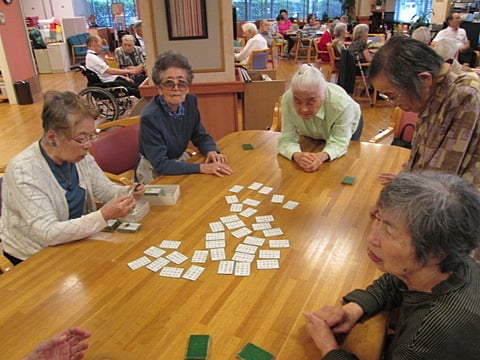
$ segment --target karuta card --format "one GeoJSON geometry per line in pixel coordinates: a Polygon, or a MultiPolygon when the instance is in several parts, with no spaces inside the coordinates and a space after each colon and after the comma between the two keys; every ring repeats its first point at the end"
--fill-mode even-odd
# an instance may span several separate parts
{"type": "Polygon", "coordinates": [[[289,248],[290,246],[289,240],[283,239],[281,240],[270,240],[269,243],[270,248],[289,248]]]}
{"type": "Polygon", "coordinates": [[[205,240],[225,240],[225,232],[215,232],[213,233],[206,233],[205,240]]]}
{"type": "Polygon", "coordinates": [[[230,208],[230,212],[241,212],[243,209],[243,205],[240,203],[233,203],[235,204],[231,204],[230,208]]]}
{"type": "Polygon", "coordinates": [[[252,233],[252,230],[251,230],[246,227],[245,227],[238,229],[231,233],[232,235],[238,239],[243,237],[252,233]]]}
{"type": "Polygon", "coordinates": [[[251,216],[257,212],[258,210],[252,208],[248,208],[244,210],[238,214],[244,217],[247,218],[251,216]]]}
{"type": "Polygon", "coordinates": [[[246,199],[242,202],[242,203],[249,206],[257,206],[262,202],[260,201],[248,198],[246,199]]]}
{"type": "Polygon", "coordinates": [[[157,258],[161,256],[166,253],[166,251],[155,246],[152,246],[150,247],[143,252],[147,255],[153,256],[151,257],[157,258]]]}
{"type": "Polygon", "coordinates": [[[273,191],[273,187],[272,187],[265,186],[261,188],[258,192],[258,193],[266,195],[273,191]]]}
{"type": "Polygon", "coordinates": [[[159,245],[160,248],[175,249],[176,249],[181,245],[181,241],[171,240],[163,240],[159,245]]]}
{"type": "Polygon", "coordinates": [[[274,203],[282,203],[284,200],[284,195],[275,194],[273,195],[272,196],[271,202],[274,203]]]}
{"type": "Polygon", "coordinates": [[[239,244],[236,249],[235,251],[249,254],[255,254],[258,248],[257,247],[257,246],[245,244],[239,244]]]}
{"type": "Polygon", "coordinates": [[[264,236],[267,237],[271,237],[276,236],[283,235],[283,231],[279,228],[274,228],[270,229],[267,229],[262,231],[264,236]]]}
{"type": "Polygon", "coordinates": [[[280,259],[281,255],[281,254],[280,250],[260,250],[259,254],[259,258],[262,259],[280,259]]]}
{"type": "Polygon", "coordinates": [[[243,191],[244,186],[238,185],[236,185],[229,189],[230,192],[237,193],[241,191],[242,189],[243,191]]]}
{"type": "Polygon", "coordinates": [[[230,216],[226,216],[220,217],[221,222],[224,224],[237,221],[240,221],[240,218],[236,215],[228,215],[230,216]]]}
{"type": "Polygon", "coordinates": [[[154,272],[156,272],[165,266],[170,262],[168,259],[162,258],[160,257],[152,262],[146,266],[146,268],[154,272]]]}
{"type": "Polygon", "coordinates": [[[257,182],[253,182],[252,184],[248,186],[248,189],[255,190],[261,189],[260,188],[264,185],[261,183],[257,182]]]}
{"type": "Polygon", "coordinates": [[[255,255],[253,254],[248,254],[240,252],[235,252],[233,256],[232,255],[232,260],[239,262],[246,262],[251,263],[255,259],[255,255]]]}
{"type": "Polygon", "coordinates": [[[226,229],[221,221],[216,221],[218,222],[213,222],[209,223],[209,226],[212,232],[218,232],[223,231],[226,229]]]}
{"type": "Polygon", "coordinates": [[[235,264],[234,275],[237,276],[250,276],[250,269],[251,267],[250,262],[236,262],[235,264]]]}
{"type": "Polygon", "coordinates": [[[233,274],[234,271],[235,261],[227,260],[222,260],[224,261],[220,261],[219,264],[217,272],[219,274],[224,274],[229,275],[233,274]]]}
{"type": "Polygon", "coordinates": [[[214,248],[210,249],[210,256],[212,261],[221,261],[226,259],[225,249],[223,248],[214,248]]]}
{"type": "Polygon", "coordinates": [[[184,360],[203,360],[207,359],[209,350],[210,342],[210,335],[206,335],[194,334],[189,337],[188,345],[184,360]]]}
{"type": "Polygon", "coordinates": [[[242,220],[238,220],[240,221],[230,222],[225,224],[226,228],[230,230],[237,229],[243,227],[247,226],[246,225],[242,220]]]}
{"type": "Polygon", "coordinates": [[[261,216],[257,216],[255,217],[255,221],[258,223],[269,222],[273,222],[274,220],[274,219],[273,215],[265,215],[261,216]]]}
{"type": "Polygon", "coordinates": [[[230,204],[239,203],[239,200],[237,196],[235,195],[228,195],[230,196],[225,196],[225,197],[227,204],[230,204]]]}
{"type": "Polygon", "coordinates": [[[353,185],[356,180],[356,178],[352,176],[345,176],[342,181],[341,183],[344,184],[353,185]]]}
{"type": "Polygon", "coordinates": [[[207,261],[209,252],[208,250],[195,250],[191,260],[194,263],[204,263],[207,261]]]}
{"type": "Polygon", "coordinates": [[[194,281],[196,281],[201,274],[202,274],[205,269],[205,268],[200,266],[194,265],[192,265],[183,275],[182,277],[189,280],[194,281]]]}
{"type": "Polygon", "coordinates": [[[248,236],[244,239],[244,243],[250,245],[261,246],[264,244],[265,240],[266,239],[252,236],[248,236]]]}
{"type": "Polygon", "coordinates": [[[139,258],[128,263],[127,264],[132,270],[136,270],[150,263],[151,261],[147,256],[143,256],[139,258]]]}
{"type": "Polygon", "coordinates": [[[220,248],[224,248],[226,247],[226,243],[225,240],[207,240],[205,243],[205,248],[207,249],[220,248]]]}
{"type": "Polygon", "coordinates": [[[291,210],[295,209],[299,204],[298,202],[290,200],[291,201],[286,202],[282,207],[286,209],[291,210]]]}
{"type": "Polygon", "coordinates": [[[188,257],[181,253],[177,251],[175,251],[165,256],[165,257],[177,265],[182,263],[188,259],[188,257]]]}
{"type": "Polygon", "coordinates": [[[262,223],[255,223],[251,225],[251,226],[254,231],[258,231],[262,230],[271,229],[272,227],[272,225],[268,222],[264,222],[262,223]]]}
{"type": "Polygon", "coordinates": [[[180,278],[184,270],[183,268],[165,267],[163,267],[159,273],[159,276],[175,278],[180,278]]]}
{"type": "Polygon", "coordinates": [[[272,269],[280,269],[279,262],[277,259],[260,259],[258,260],[257,261],[257,269],[261,270],[272,269]]]}
{"type": "Polygon", "coordinates": [[[252,343],[247,343],[241,350],[237,355],[237,357],[241,360],[272,360],[274,359],[274,355],[252,343]]]}

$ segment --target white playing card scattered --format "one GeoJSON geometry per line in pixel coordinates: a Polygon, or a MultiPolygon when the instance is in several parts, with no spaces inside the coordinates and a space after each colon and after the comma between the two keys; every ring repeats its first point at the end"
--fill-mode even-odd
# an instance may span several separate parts
{"type": "Polygon", "coordinates": [[[188,259],[188,257],[181,253],[177,251],[175,251],[166,256],[165,257],[177,265],[182,263],[188,259]]]}
{"type": "Polygon", "coordinates": [[[235,195],[231,195],[229,196],[225,196],[225,197],[227,204],[230,204],[239,203],[239,200],[237,196],[235,195]]]}
{"type": "Polygon", "coordinates": [[[200,266],[194,265],[192,265],[183,275],[182,277],[189,280],[194,281],[196,281],[201,274],[202,274],[205,269],[205,268],[200,266]]]}
{"type": "Polygon", "coordinates": [[[280,250],[260,250],[259,254],[259,258],[268,259],[280,259],[281,254],[280,250]]]}
{"type": "Polygon", "coordinates": [[[220,217],[221,222],[224,224],[231,222],[240,221],[240,218],[236,215],[228,215],[230,216],[226,216],[220,217]]]}
{"type": "Polygon", "coordinates": [[[276,236],[283,235],[283,231],[279,228],[274,228],[270,229],[267,229],[262,231],[264,236],[267,237],[271,237],[276,236]]]}
{"type": "Polygon", "coordinates": [[[218,221],[219,222],[213,222],[209,223],[210,228],[212,232],[217,232],[226,230],[222,222],[218,221]]]}
{"type": "Polygon", "coordinates": [[[252,229],[255,231],[270,229],[272,228],[272,225],[268,222],[264,222],[262,223],[256,223],[252,224],[252,229]]]}
{"type": "Polygon", "coordinates": [[[181,241],[171,240],[163,240],[159,246],[161,248],[173,249],[177,249],[181,244],[181,241]]]}
{"type": "Polygon", "coordinates": [[[132,270],[136,270],[152,262],[151,261],[147,256],[143,256],[139,258],[128,263],[127,264],[132,270]]]}
{"type": "Polygon", "coordinates": [[[156,272],[165,266],[170,262],[168,259],[162,258],[160,257],[152,262],[146,266],[146,268],[154,272],[156,272]]]}
{"type": "Polygon", "coordinates": [[[143,252],[147,255],[149,255],[155,258],[158,258],[163,255],[166,251],[155,246],[152,246],[150,247],[143,252]]]}
{"type": "Polygon", "coordinates": [[[159,275],[159,276],[175,278],[180,278],[184,270],[183,268],[165,267],[163,267],[160,272],[159,275]]]}
{"type": "Polygon", "coordinates": [[[289,240],[270,240],[269,243],[270,248],[289,248],[290,246],[289,240]]]}
{"type": "Polygon", "coordinates": [[[207,261],[209,252],[207,251],[209,250],[195,250],[193,255],[191,261],[195,263],[204,263],[207,261]]]}
{"type": "Polygon", "coordinates": [[[235,265],[234,275],[237,276],[250,276],[250,263],[248,262],[236,262],[235,265]]]}
{"type": "Polygon", "coordinates": [[[240,203],[233,203],[235,204],[231,204],[230,208],[230,212],[241,212],[243,209],[243,205],[240,203]]]}
{"type": "Polygon", "coordinates": [[[258,210],[252,208],[248,208],[244,210],[238,215],[240,215],[247,218],[251,216],[257,212],[258,210]]]}
{"type": "Polygon", "coordinates": [[[258,248],[257,247],[257,246],[245,244],[242,243],[238,245],[235,251],[249,254],[255,254],[258,248]]]}
{"type": "Polygon", "coordinates": [[[271,202],[274,203],[282,203],[284,200],[284,195],[281,195],[276,194],[272,195],[272,197],[271,202]]]}
{"type": "Polygon", "coordinates": [[[257,223],[269,222],[273,222],[274,220],[274,219],[273,215],[265,215],[263,216],[256,216],[255,219],[257,223]]]}
{"type": "Polygon", "coordinates": [[[226,274],[228,275],[233,274],[234,270],[235,262],[230,260],[222,260],[224,261],[220,261],[219,264],[217,272],[219,274],[226,274]]]}
{"type": "Polygon", "coordinates": [[[254,182],[249,186],[248,185],[248,189],[255,190],[256,190],[260,189],[263,185],[262,183],[254,182]]]}
{"type": "Polygon", "coordinates": [[[232,260],[240,262],[248,262],[250,263],[254,261],[255,257],[255,255],[253,254],[249,254],[241,252],[235,252],[232,258],[232,260]]]}
{"type": "Polygon", "coordinates": [[[291,210],[295,209],[299,204],[298,202],[291,200],[287,202],[282,206],[282,207],[286,209],[291,210]]]}
{"type": "Polygon", "coordinates": [[[242,203],[249,206],[257,206],[262,202],[260,201],[248,198],[246,199],[242,202],[242,203]]]}
{"type": "Polygon", "coordinates": [[[210,250],[210,256],[212,261],[218,261],[225,260],[226,258],[225,249],[223,248],[213,248],[211,249],[210,250]]]}
{"type": "Polygon", "coordinates": [[[241,238],[252,233],[252,230],[248,229],[247,227],[243,227],[231,233],[234,237],[239,238],[241,238]]]}
{"type": "Polygon", "coordinates": [[[215,232],[213,233],[206,233],[205,240],[225,240],[225,232],[215,232]]]}
{"type": "Polygon", "coordinates": [[[242,220],[237,221],[224,224],[230,230],[237,229],[243,227],[247,226],[246,225],[242,220]]]}
{"type": "Polygon", "coordinates": [[[272,187],[265,186],[261,188],[258,192],[258,193],[267,195],[268,194],[272,191],[273,191],[273,187],[272,187]]]}
{"type": "Polygon", "coordinates": [[[255,237],[251,236],[247,236],[244,241],[244,243],[250,245],[261,246],[264,244],[265,240],[264,238],[255,237]]]}
{"type": "Polygon", "coordinates": [[[261,270],[272,269],[279,269],[279,263],[277,259],[259,259],[261,260],[257,260],[257,269],[261,270]]]}
{"type": "Polygon", "coordinates": [[[245,187],[240,185],[236,185],[229,189],[230,192],[237,193],[241,191],[241,190],[245,187]]]}
{"type": "Polygon", "coordinates": [[[205,245],[206,249],[221,248],[225,248],[226,244],[225,240],[209,240],[205,242],[205,245]]]}

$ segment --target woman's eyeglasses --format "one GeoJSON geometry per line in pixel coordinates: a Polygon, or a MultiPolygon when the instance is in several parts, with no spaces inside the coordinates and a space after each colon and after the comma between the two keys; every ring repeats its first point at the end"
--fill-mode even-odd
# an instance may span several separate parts
{"type": "Polygon", "coordinates": [[[86,146],[98,140],[99,136],[98,134],[94,134],[82,139],[77,139],[73,137],[70,137],[70,139],[82,145],[82,146],[86,146]]]}
{"type": "Polygon", "coordinates": [[[161,85],[162,87],[167,89],[172,90],[176,87],[178,87],[179,90],[185,90],[189,88],[190,86],[190,84],[188,82],[180,80],[181,81],[176,82],[172,80],[167,80],[161,83],[161,85]]]}
{"type": "Polygon", "coordinates": [[[395,94],[397,95],[392,95],[388,96],[382,93],[378,93],[379,96],[385,100],[391,103],[396,104],[397,104],[402,97],[401,93],[395,94]]]}

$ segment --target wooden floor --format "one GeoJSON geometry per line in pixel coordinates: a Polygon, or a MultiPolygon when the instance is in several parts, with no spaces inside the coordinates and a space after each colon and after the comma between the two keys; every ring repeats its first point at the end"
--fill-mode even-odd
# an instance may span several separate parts
{"type": "MultiPolygon", "coordinates": [[[[11,105],[7,102],[0,103],[0,166],[6,164],[14,156],[25,148],[34,141],[40,138],[42,134],[41,125],[42,98],[38,97],[32,105],[11,105]]],[[[390,120],[391,107],[384,101],[378,101],[376,106],[371,108],[366,97],[359,98],[355,97],[361,106],[365,121],[361,141],[367,141],[381,130],[386,128],[389,124],[390,120]]],[[[72,91],[77,93],[87,86],[84,76],[79,73],[72,72],[62,74],[43,74],[39,75],[42,92],[52,89],[63,91],[72,91]]],[[[301,63],[297,63],[293,60],[280,60],[277,67],[277,78],[286,80],[286,86],[289,86],[289,81],[301,63]]]]}

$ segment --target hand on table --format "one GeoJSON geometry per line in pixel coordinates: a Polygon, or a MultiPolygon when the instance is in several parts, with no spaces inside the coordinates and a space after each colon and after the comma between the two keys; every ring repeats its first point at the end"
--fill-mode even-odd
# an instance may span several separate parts
{"type": "Polygon", "coordinates": [[[216,162],[213,162],[209,163],[205,163],[200,165],[200,172],[204,174],[210,174],[215,175],[220,177],[224,177],[224,175],[230,175],[234,172],[233,171],[228,164],[224,163],[216,162]]]}
{"type": "Polygon", "coordinates": [[[35,347],[29,355],[23,360],[72,360],[83,359],[85,354],[84,351],[89,347],[88,343],[82,342],[86,339],[89,338],[91,334],[87,331],[77,328],[70,328],[51,338],[44,341],[35,347]]]}
{"type": "Polygon", "coordinates": [[[225,155],[217,153],[216,151],[210,151],[209,153],[208,151],[205,161],[205,163],[213,163],[215,162],[222,163],[226,164],[228,159],[227,158],[225,155]]]}
{"type": "Polygon", "coordinates": [[[320,167],[325,161],[329,160],[329,155],[324,152],[313,153],[307,152],[297,152],[293,154],[293,159],[304,171],[308,172],[312,172],[317,171],[320,167]]]}

